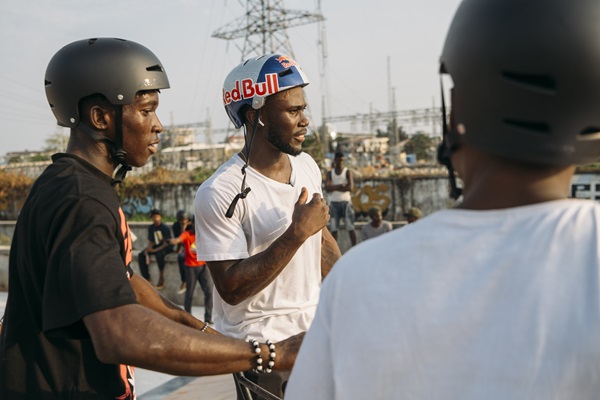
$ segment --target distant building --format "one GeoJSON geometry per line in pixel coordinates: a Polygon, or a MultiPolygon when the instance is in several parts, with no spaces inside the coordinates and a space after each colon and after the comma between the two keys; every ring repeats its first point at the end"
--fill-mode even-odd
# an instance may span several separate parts
{"type": "Polygon", "coordinates": [[[228,140],[224,143],[213,144],[199,143],[193,143],[181,146],[164,148],[152,158],[155,166],[161,166],[170,169],[191,170],[200,167],[215,169],[231,157],[234,153],[238,152],[243,148],[244,142],[244,138],[234,137],[228,140]]]}
{"type": "Polygon", "coordinates": [[[37,178],[51,162],[52,151],[27,151],[13,152],[5,153],[3,165],[0,165],[0,170],[20,175],[24,175],[33,179],[37,178]]]}

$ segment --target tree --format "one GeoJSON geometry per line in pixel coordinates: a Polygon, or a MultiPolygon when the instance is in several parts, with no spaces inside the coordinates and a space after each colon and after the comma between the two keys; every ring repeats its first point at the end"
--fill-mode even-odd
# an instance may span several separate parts
{"type": "Polygon", "coordinates": [[[431,160],[433,155],[434,143],[431,137],[426,134],[420,132],[413,135],[405,145],[404,149],[407,154],[414,154],[418,160],[431,160]]]}
{"type": "Polygon", "coordinates": [[[66,151],[67,145],[69,139],[69,135],[64,133],[64,130],[57,130],[54,134],[50,135],[46,140],[46,145],[43,151],[56,152],[62,152],[66,151]]]}

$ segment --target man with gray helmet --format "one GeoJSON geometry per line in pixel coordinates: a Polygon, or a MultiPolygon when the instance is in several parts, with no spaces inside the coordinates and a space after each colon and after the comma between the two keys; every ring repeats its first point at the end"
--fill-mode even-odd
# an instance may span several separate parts
{"type": "MultiPolygon", "coordinates": [[[[46,94],[58,124],[72,128],[66,153],[53,155],[53,162],[35,182],[18,218],[10,251],[8,300],[0,338],[0,396],[3,400],[22,399],[135,399],[133,365],[176,375],[201,375],[234,372],[256,367],[260,357],[268,359],[271,352],[266,344],[252,344],[215,334],[207,325],[171,303],[144,279],[133,273],[131,235],[114,187],[132,167],[142,167],[155,152],[162,126],[156,114],[160,90],[170,86],[161,62],[150,50],[134,42],[109,37],[72,42],[57,52],[48,65],[45,78],[46,94]]],[[[300,335],[277,345],[277,368],[290,369],[300,340],[300,335]]]]}
{"type": "MultiPolygon", "coordinates": [[[[217,291],[213,308],[216,329],[227,335],[248,340],[277,340],[307,330],[312,320],[318,299],[321,281],[340,255],[338,246],[326,227],[329,217],[328,208],[322,197],[320,170],[312,157],[301,150],[309,122],[304,112],[307,105],[302,91],[308,80],[299,65],[288,56],[272,54],[250,59],[235,67],[226,78],[223,89],[223,99],[226,111],[236,128],[245,127],[246,146],[217,170],[214,175],[201,185],[196,195],[195,210],[197,230],[203,234],[197,241],[198,258],[207,261],[217,291]]],[[[247,377],[280,397],[286,377],[249,371],[247,377]]]]}
{"type": "Polygon", "coordinates": [[[440,60],[443,78],[451,77],[451,107],[449,122],[444,118],[444,141],[438,157],[450,170],[452,196],[459,197],[461,192],[454,173],[462,180],[462,201],[453,209],[439,211],[405,227],[364,243],[343,256],[324,284],[315,320],[305,339],[288,386],[286,400],[304,399],[306,387],[319,387],[310,399],[596,399],[600,390],[600,349],[599,270],[600,205],[595,202],[567,198],[576,165],[600,159],[600,23],[600,2],[593,0],[463,0],[450,26],[440,60]],[[375,335],[365,342],[365,332],[356,328],[357,321],[375,335]],[[369,284],[364,283],[363,272],[369,264],[369,284]],[[363,299],[357,309],[355,298],[363,299]]]}

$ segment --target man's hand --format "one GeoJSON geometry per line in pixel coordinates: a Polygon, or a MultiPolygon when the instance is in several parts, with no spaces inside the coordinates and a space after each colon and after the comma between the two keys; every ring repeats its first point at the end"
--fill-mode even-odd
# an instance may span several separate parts
{"type": "Polygon", "coordinates": [[[291,235],[297,240],[303,243],[307,239],[311,236],[320,231],[326,226],[330,218],[329,211],[329,207],[319,193],[314,193],[312,199],[307,204],[308,196],[308,190],[303,187],[295,206],[292,218],[292,222],[288,230],[291,235]]]}

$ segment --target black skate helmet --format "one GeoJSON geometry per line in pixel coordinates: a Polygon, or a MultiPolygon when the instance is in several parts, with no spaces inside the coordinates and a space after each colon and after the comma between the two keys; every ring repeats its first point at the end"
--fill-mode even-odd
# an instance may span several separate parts
{"type": "MultiPolygon", "coordinates": [[[[45,88],[47,99],[59,125],[72,128],[80,124],[79,105],[80,100],[90,95],[101,94],[113,105],[121,106],[133,103],[137,91],[169,89],[168,78],[160,61],[149,49],[135,42],[114,38],[92,38],[71,43],[59,50],[50,61],[45,74],[45,88]]],[[[124,165],[124,152],[122,148],[122,127],[120,121],[122,107],[117,107],[116,142],[113,147],[114,156],[124,165]]]]}
{"type": "Polygon", "coordinates": [[[446,143],[440,150],[440,161],[445,162],[454,148],[464,142],[496,155],[541,165],[563,166],[591,162],[600,158],[600,23],[600,2],[593,0],[463,0],[454,17],[447,35],[440,60],[440,73],[449,75],[453,81],[452,96],[452,126],[447,127],[445,134],[446,143]]]}

